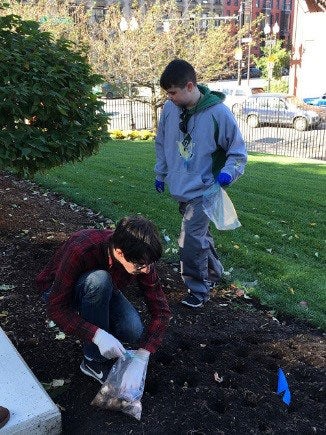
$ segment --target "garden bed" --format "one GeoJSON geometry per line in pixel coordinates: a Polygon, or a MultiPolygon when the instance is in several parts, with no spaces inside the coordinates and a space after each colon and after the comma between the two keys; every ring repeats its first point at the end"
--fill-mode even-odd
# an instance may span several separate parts
{"type": "MultiPolygon", "coordinates": [[[[82,374],[79,368],[82,355],[80,342],[72,337],[58,338],[58,331],[47,324],[45,309],[35,290],[34,277],[70,233],[84,227],[107,225],[109,221],[91,211],[65,201],[56,195],[43,191],[34,184],[19,180],[5,173],[0,173],[0,268],[1,272],[0,293],[0,321],[3,328],[34,373],[41,382],[49,384],[55,379],[64,380],[63,386],[48,390],[62,411],[64,434],[174,434],[231,434],[264,433],[272,434],[297,433],[304,434],[325,433],[325,348],[322,331],[294,319],[275,318],[273,313],[255,301],[243,298],[243,292],[231,285],[215,290],[210,301],[202,309],[190,310],[179,302],[185,290],[179,276],[176,265],[159,262],[158,268],[173,315],[163,346],[150,359],[143,401],[143,414],[140,423],[121,413],[100,410],[89,405],[100,388],[100,384],[82,374]],[[281,397],[276,394],[277,372],[280,366],[286,374],[292,396],[290,407],[284,404],[281,397]]],[[[125,294],[145,315],[144,305],[135,288],[128,288],[125,294]]]]}

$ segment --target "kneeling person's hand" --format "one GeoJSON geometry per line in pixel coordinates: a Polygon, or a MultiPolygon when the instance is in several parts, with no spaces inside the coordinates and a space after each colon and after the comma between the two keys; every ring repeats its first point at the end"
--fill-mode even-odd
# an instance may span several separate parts
{"type": "Polygon", "coordinates": [[[132,360],[123,375],[121,385],[121,389],[124,390],[136,389],[140,388],[144,373],[146,367],[150,356],[150,352],[144,349],[138,349],[135,353],[132,360]]]}
{"type": "Polygon", "coordinates": [[[99,328],[96,332],[92,340],[98,347],[101,355],[108,359],[119,357],[122,357],[126,351],[124,347],[119,340],[117,340],[114,336],[103,330],[99,328]]]}

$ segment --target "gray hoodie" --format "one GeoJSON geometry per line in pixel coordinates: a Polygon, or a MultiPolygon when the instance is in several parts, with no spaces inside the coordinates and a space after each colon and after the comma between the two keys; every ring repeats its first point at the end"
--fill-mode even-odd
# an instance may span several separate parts
{"type": "Polygon", "coordinates": [[[155,167],[156,179],[167,182],[171,195],[178,201],[185,202],[197,197],[202,196],[204,191],[212,185],[217,174],[221,171],[230,175],[233,182],[243,174],[247,159],[247,154],[245,144],[236,122],[231,112],[222,102],[224,98],[223,94],[211,91],[206,87],[197,85],[203,97],[197,106],[182,115],[188,119],[186,135],[179,129],[180,116],[183,110],[170,101],[166,101],[161,115],[155,143],[156,149],[156,163],[155,167]]]}

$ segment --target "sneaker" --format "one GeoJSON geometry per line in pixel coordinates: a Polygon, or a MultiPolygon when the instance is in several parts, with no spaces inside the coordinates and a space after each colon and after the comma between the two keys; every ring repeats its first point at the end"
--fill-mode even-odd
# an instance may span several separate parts
{"type": "Polygon", "coordinates": [[[189,292],[189,294],[183,299],[181,303],[190,307],[194,308],[198,308],[203,306],[204,302],[197,298],[196,296],[189,292]]]}
{"type": "Polygon", "coordinates": [[[99,362],[85,357],[84,358],[80,366],[81,371],[86,375],[90,376],[97,380],[102,384],[104,383],[107,378],[110,371],[113,365],[116,360],[108,360],[103,362],[99,362]]]}

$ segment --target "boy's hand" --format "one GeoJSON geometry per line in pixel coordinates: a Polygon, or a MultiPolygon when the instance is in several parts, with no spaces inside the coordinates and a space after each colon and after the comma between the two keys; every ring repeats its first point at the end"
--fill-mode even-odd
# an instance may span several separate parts
{"type": "Polygon", "coordinates": [[[92,340],[98,347],[101,355],[108,359],[119,357],[122,357],[126,351],[123,345],[114,336],[103,330],[99,328],[96,332],[92,340]]]}
{"type": "Polygon", "coordinates": [[[232,182],[232,178],[229,174],[221,172],[216,176],[215,182],[219,183],[221,187],[222,186],[227,186],[232,182]]]}
{"type": "Polygon", "coordinates": [[[144,349],[138,349],[135,353],[131,362],[123,375],[121,385],[121,390],[139,389],[143,378],[144,370],[148,362],[150,354],[151,353],[144,349]]]}
{"type": "Polygon", "coordinates": [[[155,188],[158,193],[162,193],[164,192],[165,184],[163,181],[160,181],[156,179],[155,182],[155,188]]]}

